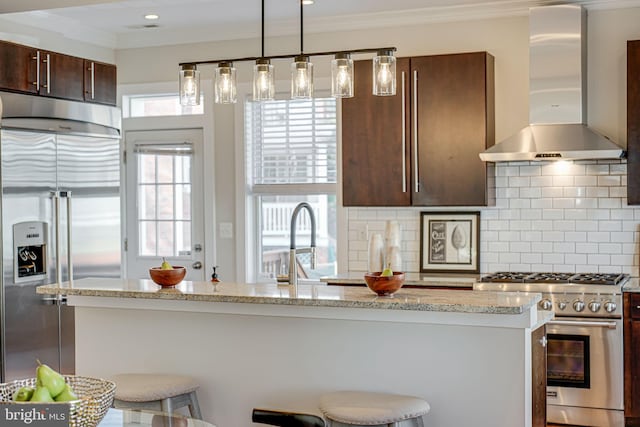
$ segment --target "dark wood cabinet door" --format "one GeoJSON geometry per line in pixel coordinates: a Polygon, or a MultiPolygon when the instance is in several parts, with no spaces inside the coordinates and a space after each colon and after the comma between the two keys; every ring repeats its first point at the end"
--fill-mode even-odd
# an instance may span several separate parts
{"type": "Polygon", "coordinates": [[[83,75],[84,59],[53,52],[40,51],[40,79],[41,83],[39,93],[39,95],[80,101],[84,101],[84,88],[83,75]]]}
{"type": "Polygon", "coordinates": [[[531,347],[532,359],[532,427],[546,427],[546,401],[547,371],[546,332],[546,328],[544,325],[532,332],[531,338],[532,342],[531,347]]]}
{"type": "Polygon", "coordinates": [[[429,56],[411,58],[413,139],[412,143],[413,169],[412,181],[418,179],[418,189],[413,189],[411,204],[421,206],[486,206],[489,202],[487,183],[488,165],[480,160],[479,153],[494,144],[494,118],[493,57],[485,52],[429,56]]]}
{"type": "Polygon", "coordinates": [[[84,60],[84,100],[88,102],[92,102],[112,105],[116,105],[116,65],[108,64],[94,61],[84,60]]]}
{"type": "Polygon", "coordinates": [[[624,305],[623,309],[624,321],[623,325],[624,343],[624,410],[626,421],[626,425],[631,426],[640,425],[640,357],[637,356],[640,354],[640,293],[624,293],[624,305]]]}
{"type": "Polygon", "coordinates": [[[0,44],[0,89],[9,91],[13,91],[29,93],[37,93],[38,88],[37,81],[37,49],[8,42],[1,41],[0,44]]]}
{"type": "Polygon", "coordinates": [[[408,87],[409,58],[398,58],[397,63],[397,90],[395,96],[381,97],[372,95],[372,61],[356,61],[354,65],[354,98],[342,99],[342,170],[343,206],[410,206],[411,188],[408,178],[410,169],[409,148],[410,135],[408,114],[409,110],[408,87]]]}
{"type": "Polygon", "coordinates": [[[640,205],[640,40],[627,42],[627,158],[627,197],[629,205],[640,205]]]}

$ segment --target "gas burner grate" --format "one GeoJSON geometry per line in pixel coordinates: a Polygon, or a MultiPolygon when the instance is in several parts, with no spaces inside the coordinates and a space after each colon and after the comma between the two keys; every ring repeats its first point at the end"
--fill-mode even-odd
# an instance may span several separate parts
{"type": "Polygon", "coordinates": [[[569,283],[571,277],[575,276],[575,273],[535,273],[525,278],[524,282],[529,283],[569,283]]]}
{"type": "Polygon", "coordinates": [[[492,274],[486,275],[480,278],[482,282],[492,282],[515,283],[522,283],[526,277],[530,276],[535,273],[525,272],[498,272],[492,274]]]}
{"type": "Polygon", "coordinates": [[[628,277],[624,274],[606,273],[579,273],[574,275],[570,279],[570,283],[583,284],[593,284],[612,285],[616,285],[620,283],[628,277]]]}

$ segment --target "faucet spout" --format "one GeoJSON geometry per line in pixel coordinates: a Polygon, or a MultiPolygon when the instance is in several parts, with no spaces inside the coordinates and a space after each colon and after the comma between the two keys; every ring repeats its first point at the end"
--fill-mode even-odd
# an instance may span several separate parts
{"type": "Polygon", "coordinates": [[[297,267],[297,261],[296,254],[299,253],[307,252],[311,254],[311,268],[316,269],[316,227],[315,216],[312,207],[306,202],[300,202],[295,208],[292,214],[290,236],[290,251],[289,274],[289,285],[297,285],[298,280],[297,267]],[[299,249],[296,248],[296,230],[297,218],[302,209],[306,209],[309,214],[311,225],[311,239],[309,248],[299,249]]]}

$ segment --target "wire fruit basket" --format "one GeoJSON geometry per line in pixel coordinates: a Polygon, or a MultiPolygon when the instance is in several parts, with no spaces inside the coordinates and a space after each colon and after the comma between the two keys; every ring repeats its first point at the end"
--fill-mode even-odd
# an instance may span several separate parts
{"type": "Polygon", "coordinates": [[[114,382],[102,379],[89,377],[70,375],[63,375],[64,379],[72,388],[74,392],[78,395],[79,399],[67,402],[39,403],[35,402],[16,402],[12,400],[13,394],[23,386],[36,387],[36,378],[22,379],[0,384],[0,405],[9,403],[13,404],[18,403],[52,405],[69,405],[69,427],[96,427],[98,423],[102,420],[113,403],[116,386],[114,382]]]}

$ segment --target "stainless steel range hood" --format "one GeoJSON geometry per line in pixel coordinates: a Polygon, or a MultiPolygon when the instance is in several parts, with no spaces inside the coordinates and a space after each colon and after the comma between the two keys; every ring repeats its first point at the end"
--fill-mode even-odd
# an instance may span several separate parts
{"type": "Polygon", "coordinates": [[[586,87],[587,83],[586,66],[586,12],[580,5],[555,5],[531,8],[529,21],[530,35],[530,92],[529,97],[530,107],[529,118],[530,125],[516,134],[497,144],[480,154],[481,159],[488,162],[532,160],[545,160],[616,159],[624,156],[624,150],[604,136],[586,126],[586,87]]]}

